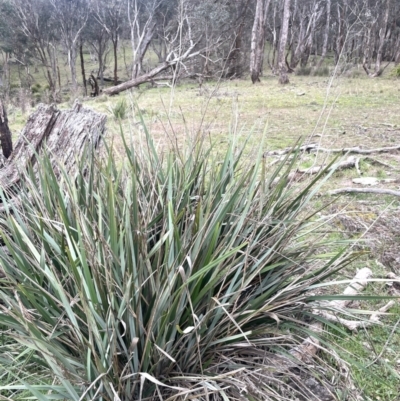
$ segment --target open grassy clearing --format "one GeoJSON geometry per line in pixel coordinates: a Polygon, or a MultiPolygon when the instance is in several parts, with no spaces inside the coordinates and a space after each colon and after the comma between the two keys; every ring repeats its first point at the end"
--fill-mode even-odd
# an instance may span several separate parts
{"type": "MultiPolygon", "coordinates": [[[[284,148],[293,144],[299,137],[327,148],[358,146],[373,148],[398,145],[400,136],[400,117],[398,110],[400,82],[388,77],[372,80],[363,77],[351,78],[337,78],[331,83],[328,77],[314,77],[292,76],[290,85],[283,87],[277,85],[275,77],[266,76],[261,85],[252,86],[248,81],[209,82],[200,89],[196,83],[185,83],[173,88],[143,88],[112,98],[102,97],[85,101],[85,105],[109,115],[109,141],[117,150],[122,148],[119,132],[121,128],[132,136],[134,143],[140,143],[135,139],[141,135],[139,112],[143,116],[150,131],[161,149],[169,145],[170,141],[182,142],[185,138],[198,133],[208,136],[212,142],[220,141],[222,147],[232,131],[243,139],[250,137],[248,148],[249,157],[259,145],[264,134],[265,150],[284,148]],[[120,100],[125,98],[128,106],[126,116],[120,123],[113,118],[112,110],[120,100]]],[[[395,400],[399,393],[400,351],[400,332],[396,325],[399,308],[394,307],[391,315],[382,320],[389,324],[384,327],[374,327],[358,333],[331,333],[340,347],[354,354],[353,374],[365,400],[395,400]]],[[[349,197],[344,197],[327,211],[332,214],[332,238],[337,236],[354,239],[377,238],[380,219],[391,220],[399,212],[398,200],[388,197],[365,195],[349,197]],[[361,225],[355,228],[350,224],[355,221],[361,225]]],[[[347,271],[348,278],[352,277],[356,268],[366,265],[373,269],[375,276],[384,278],[390,267],[399,273],[396,260],[383,265],[386,245],[399,246],[399,227],[385,227],[387,236],[379,237],[380,248],[373,242],[358,241],[354,246],[364,250],[372,250],[347,271]]],[[[364,162],[360,166],[364,175],[382,178],[399,178],[398,171],[364,162]]],[[[353,169],[336,173],[329,181],[327,189],[347,186],[358,173],[353,169]]],[[[10,111],[10,127],[16,133],[25,123],[27,115],[13,107],[10,111]]],[[[399,168],[399,157],[395,155],[376,155],[377,159],[399,168]]],[[[308,167],[321,162],[324,156],[305,155],[301,166],[308,167]]],[[[389,294],[387,287],[381,284],[371,284],[366,292],[372,294],[389,294]]],[[[375,301],[353,306],[375,310],[385,303],[375,301]]],[[[399,182],[380,184],[392,188],[399,188],[399,182]]],[[[335,292],[340,292],[340,288],[334,288],[335,292]]],[[[323,198],[316,203],[327,200],[323,198]]]]}

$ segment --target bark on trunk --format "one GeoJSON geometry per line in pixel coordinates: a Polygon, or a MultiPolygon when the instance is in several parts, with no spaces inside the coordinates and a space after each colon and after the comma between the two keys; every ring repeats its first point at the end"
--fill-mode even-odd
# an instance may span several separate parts
{"type": "Polygon", "coordinates": [[[284,3],[283,17],[281,33],[279,47],[279,84],[288,84],[289,80],[285,60],[285,55],[286,47],[288,39],[288,33],[290,14],[290,8],[291,0],[285,0],[284,3]]]}
{"type": "Polygon", "coordinates": [[[77,91],[77,86],[76,67],[76,59],[77,57],[75,44],[73,44],[68,50],[68,59],[71,75],[72,86],[73,88],[74,93],[78,92],[77,91]]]}
{"type": "Polygon", "coordinates": [[[81,41],[80,48],[80,56],[81,70],[83,83],[84,89],[84,95],[87,96],[87,84],[85,74],[84,58],[83,53],[83,44],[81,41]]]}
{"type": "Polygon", "coordinates": [[[113,45],[114,61],[114,85],[117,85],[118,79],[118,58],[117,53],[118,41],[118,37],[114,37],[112,40],[113,45]]]}
{"type": "Polygon", "coordinates": [[[256,9],[252,31],[251,42],[250,67],[251,79],[253,84],[260,81],[261,68],[264,55],[265,29],[265,18],[266,14],[265,10],[269,7],[270,0],[257,0],[256,9]]]}
{"type": "Polygon", "coordinates": [[[3,155],[7,160],[11,154],[13,150],[12,140],[12,136],[8,126],[8,120],[6,111],[2,101],[0,99],[0,136],[1,146],[3,155]]]}
{"type": "Polygon", "coordinates": [[[70,175],[74,175],[77,167],[76,163],[88,145],[97,148],[105,131],[106,116],[85,108],[80,104],[76,102],[72,110],[59,111],[54,105],[39,105],[37,111],[31,115],[17,142],[14,150],[4,168],[0,170],[0,185],[4,191],[9,190],[17,185],[29,165],[35,165],[37,155],[45,149],[57,173],[57,165],[62,165],[70,175]]]}

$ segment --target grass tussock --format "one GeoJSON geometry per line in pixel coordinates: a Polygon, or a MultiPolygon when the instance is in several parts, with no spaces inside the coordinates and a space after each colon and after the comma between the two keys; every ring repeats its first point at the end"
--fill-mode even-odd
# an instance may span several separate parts
{"type": "Polygon", "coordinates": [[[119,121],[125,119],[128,109],[128,108],[125,96],[124,98],[119,99],[110,109],[115,119],[119,121]]]}
{"type": "MultiPolygon", "coordinates": [[[[233,141],[223,152],[197,138],[180,149],[172,149],[160,157],[147,132],[147,145],[137,152],[125,143],[126,159],[122,166],[116,164],[111,149],[103,160],[89,153],[80,163],[80,175],[71,178],[62,171],[58,177],[47,156],[38,161],[38,181],[32,171],[27,172],[18,204],[9,205],[8,213],[0,215],[1,236],[4,246],[0,248],[1,265],[5,275],[0,282],[0,322],[10,341],[3,356],[1,393],[14,400],[29,396],[39,400],[59,399],[80,400],[181,400],[191,398],[199,400],[269,399],[274,400],[294,398],[307,391],[281,374],[276,355],[284,354],[310,334],[308,323],[315,307],[310,292],[312,286],[322,283],[348,263],[351,257],[340,251],[331,252],[309,207],[311,199],[329,175],[325,170],[302,188],[290,186],[289,175],[297,158],[288,158],[272,170],[267,168],[261,153],[251,161],[245,160],[233,141]],[[21,353],[29,353],[29,364],[17,364],[21,353]]],[[[331,380],[325,368],[313,367],[311,374],[320,383],[331,380]]],[[[8,202],[3,193],[3,205],[8,202]]]]}

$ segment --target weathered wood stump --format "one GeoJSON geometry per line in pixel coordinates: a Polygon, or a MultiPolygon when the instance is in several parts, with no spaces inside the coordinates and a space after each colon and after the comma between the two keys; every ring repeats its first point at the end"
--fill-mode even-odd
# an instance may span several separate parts
{"type": "Polygon", "coordinates": [[[17,142],[13,151],[0,172],[0,187],[6,191],[17,185],[29,165],[34,165],[37,157],[45,150],[49,156],[54,166],[58,163],[62,165],[68,173],[73,174],[79,160],[87,146],[97,148],[105,131],[106,116],[83,107],[77,101],[72,109],[60,111],[53,105],[39,105],[37,109],[30,117],[17,142]]]}

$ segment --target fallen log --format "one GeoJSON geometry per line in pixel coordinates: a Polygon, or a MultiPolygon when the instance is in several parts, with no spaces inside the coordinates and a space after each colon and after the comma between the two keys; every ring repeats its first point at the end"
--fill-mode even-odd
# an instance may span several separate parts
{"type": "Polygon", "coordinates": [[[85,108],[81,104],[76,102],[72,109],[60,111],[53,105],[39,105],[36,111],[30,116],[26,125],[17,141],[15,148],[3,167],[0,171],[0,186],[4,192],[17,186],[28,166],[34,166],[38,155],[45,150],[49,156],[53,166],[62,165],[69,174],[74,174],[77,167],[77,160],[79,160],[87,145],[97,148],[105,131],[106,116],[85,108]]]}
{"type": "Polygon", "coordinates": [[[346,188],[341,188],[334,190],[329,191],[328,194],[331,195],[336,195],[348,193],[368,193],[372,194],[389,195],[393,196],[400,197],[400,191],[382,188],[362,188],[344,187],[346,188]]]}
{"type": "Polygon", "coordinates": [[[103,94],[110,95],[115,95],[121,92],[138,86],[144,83],[151,82],[157,75],[166,70],[171,68],[174,69],[176,65],[194,57],[201,53],[201,51],[192,52],[196,44],[195,43],[191,43],[190,47],[181,55],[173,59],[170,59],[171,54],[167,57],[167,61],[163,62],[162,64],[143,75],[115,86],[110,87],[103,90],[103,94]]]}

